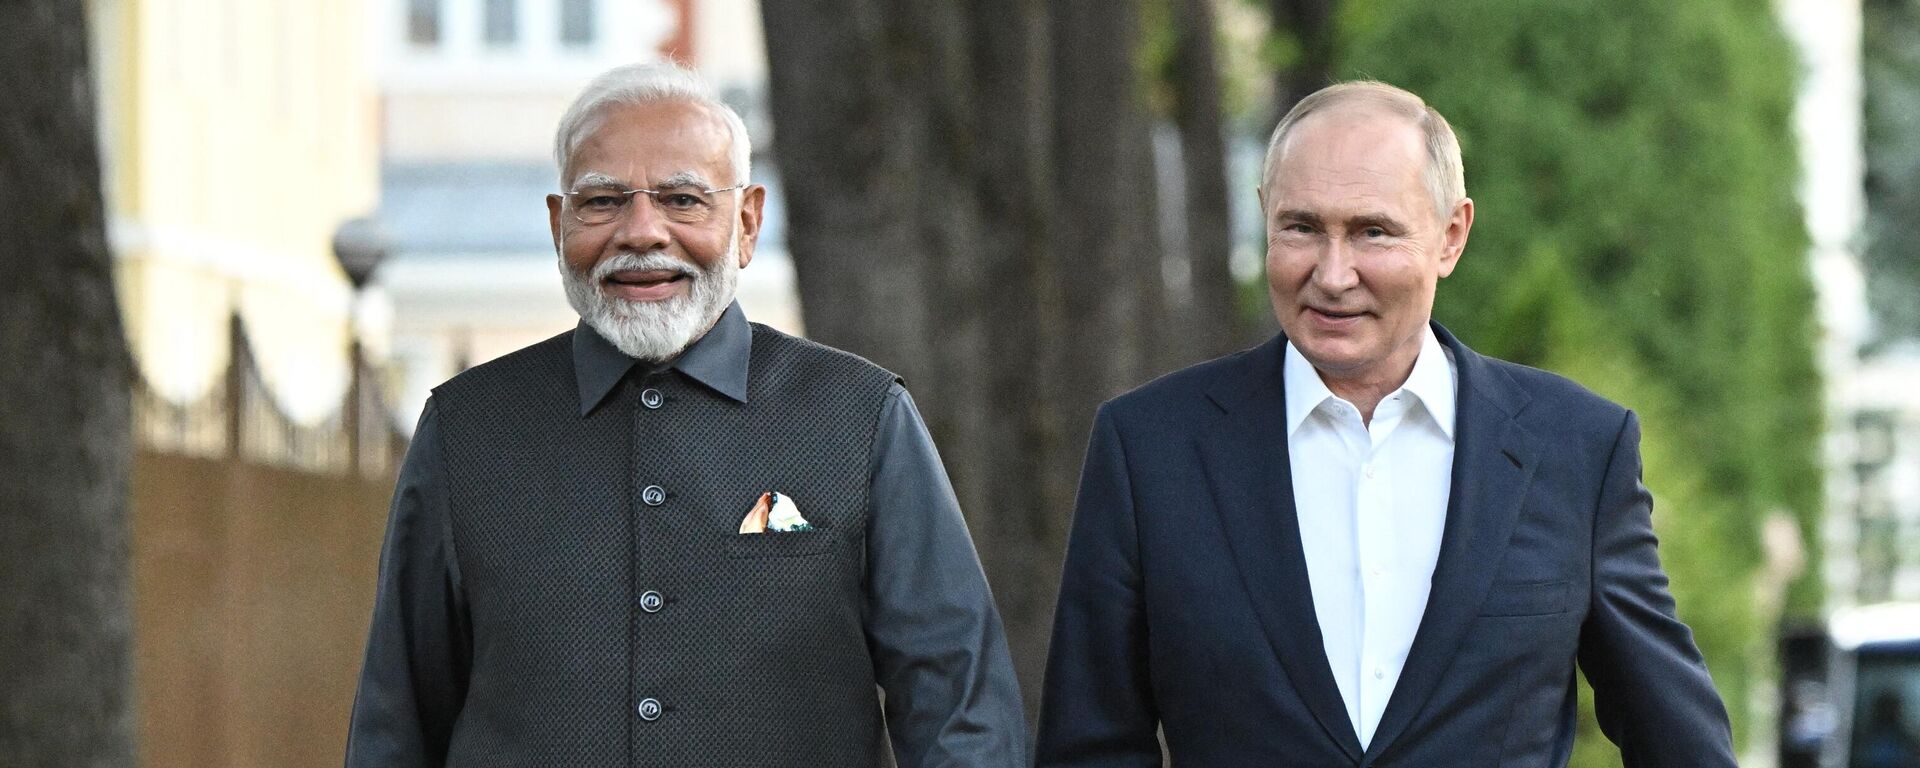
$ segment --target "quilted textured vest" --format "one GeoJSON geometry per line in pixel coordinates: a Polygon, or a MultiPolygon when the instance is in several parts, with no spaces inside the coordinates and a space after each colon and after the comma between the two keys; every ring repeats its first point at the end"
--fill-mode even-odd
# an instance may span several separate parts
{"type": "Polygon", "coordinates": [[[580,414],[568,333],[463,374],[435,390],[450,490],[452,541],[470,613],[473,644],[468,695],[452,735],[448,764],[465,768],[496,766],[649,766],[737,768],[880,766],[890,762],[862,620],[870,458],[883,402],[894,376],[862,359],[754,325],[747,402],[736,402],[675,371],[631,375],[586,417],[580,414]],[[792,498],[812,530],[740,535],[740,521],[765,491],[792,498]]]}

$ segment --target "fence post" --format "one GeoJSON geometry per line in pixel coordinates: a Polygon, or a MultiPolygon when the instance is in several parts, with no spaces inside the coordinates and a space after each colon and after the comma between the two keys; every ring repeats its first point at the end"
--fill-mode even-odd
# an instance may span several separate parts
{"type": "Polygon", "coordinates": [[[350,474],[357,477],[364,475],[363,462],[363,439],[361,431],[363,420],[363,395],[365,383],[363,376],[363,348],[356,332],[350,341],[350,372],[349,383],[342,421],[342,425],[347,434],[347,448],[350,474]]]}
{"type": "Polygon", "coordinates": [[[243,458],[242,437],[244,432],[246,397],[246,374],[245,363],[247,352],[241,318],[237,312],[230,315],[228,328],[229,358],[225,378],[226,434],[228,455],[236,460],[243,458]]]}

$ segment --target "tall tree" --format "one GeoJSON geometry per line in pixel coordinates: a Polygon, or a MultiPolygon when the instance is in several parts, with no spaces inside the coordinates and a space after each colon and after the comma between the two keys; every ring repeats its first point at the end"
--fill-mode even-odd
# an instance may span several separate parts
{"type": "Polygon", "coordinates": [[[769,54],[776,159],[782,169],[804,319],[811,337],[862,354],[905,375],[939,443],[996,592],[1030,706],[1037,695],[1079,461],[1095,404],[1145,377],[1155,364],[1150,330],[1162,317],[1151,148],[1135,58],[1136,15],[1133,3],[1102,0],[794,0],[762,4],[769,54]]]}
{"type": "MultiPolygon", "coordinates": [[[[1803,540],[1817,554],[1822,400],[1814,356],[1814,311],[1803,216],[1795,197],[1798,168],[1792,128],[1796,58],[1769,4],[1740,0],[1464,0],[1443,4],[1412,0],[1353,0],[1342,17],[1340,74],[1376,77],[1418,92],[1450,119],[1462,139],[1469,193],[1478,203],[1474,234],[1456,272],[1440,286],[1435,315],[1470,345],[1497,356],[1579,374],[1582,382],[1646,414],[1646,474],[1682,618],[1690,622],[1741,734],[1756,673],[1751,643],[1772,625],[1750,599],[1761,560],[1759,533],[1766,516],[1783,511],[1799,521],[1803,540]]],[[[1817,564],[1790,594],[1790,609],[1808,614],[1819,607],[1817,564]]]]}
{"type": "Polygon", "coordinates": [[[0,412],[0,660],[0,766],[132,766],[134,758],[131,694],[127,519],[129,449],[129,374],[106,246],[84,7],[80,0],[18,0],[0,4],[0,71],[11,73],[0,86],[0,250],[0,412]]]}
{"type": "Polygon", "coordinates": [[[1226,153],[1226,132],[1217,37],[1219,32],[1213,0],[1169,0],[1172,52],[1162,79],[1171,92],[1172,114],[1179,136],[1184,213],[1179,239],[1183,252],[1169,256],[1185,259],[1190,287],[1183,331],[1190,341],[1189,361],[1220,356],[1244,346],[1250,332],[1240,313],[1236,285],[1231,269],[1232,235],[1226,153]]]}

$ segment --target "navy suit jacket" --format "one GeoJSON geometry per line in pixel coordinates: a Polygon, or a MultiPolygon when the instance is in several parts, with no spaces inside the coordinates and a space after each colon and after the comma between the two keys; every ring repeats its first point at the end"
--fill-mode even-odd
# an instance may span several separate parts
{"type": "Polygon", "coordinates": [[[1594,687],[1598,720],[1629,768],[1734,766],[1728,720],[1688,628],[1677,619],[1651,525],[1651,497],[1640,481],[1637,422],[1632,413],[1558,376],[1477,355],[1436,324],[1434,331],[1455,356],[1458,375],[1455,458],[1443,537],[1429,601],[1405,666],[1369,747],[1363,751],[1328,666],[1311,596],[1291,486],[1281,369],[1285,340],[1176,372],[1106,403],[1097,414],[1074,516],[1044,687],[1037,758],[1039,766],[1160,766],[1159,729],[1175,766],[1414,766],[1419,768],[1564,767],[1574,739],[1576,660],[1594,687]]]}

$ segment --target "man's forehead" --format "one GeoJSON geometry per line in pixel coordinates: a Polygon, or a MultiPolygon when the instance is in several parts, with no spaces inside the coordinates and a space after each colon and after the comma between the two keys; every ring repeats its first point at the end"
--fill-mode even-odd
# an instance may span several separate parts
{"type": "Polygon", "coordinates": [[[568,160],[570,174],[576,178],[588,172],[598,172],[624,181],[660,183],[667,174],[696,173],[705,176],[723,175],[731,160],[729,153],[732,134],[725,119],[708,105],[684,101],[665,101],[653,103],[618,105],[606,108],[590,123],[568,160]]]}
{"type": "Polygon", "coordinates": [[[1305,147],[1323,151],[1340,150],[1363,156],[1424,155],[1424,137],[1417,123],[1404,115],[1366,103],[1339,106],[1306,116],[1294,127],[1282,148],[1284,157],[1293,155],[1295,150],[1305,147]]]}
{"type": "Polygon", "coordinates": [[[1348,108],[1339,113],[1310,115],[1297,124],[1286,138],[1272,167],[1270,186],[1279,187],[1297,184],[1316,184],[1334,182],[1341,177],[1380,175],[1416,180],[1427,162],[1424,138],[1417,126],[1402,116],[1378,109],[1364,111],[1348,108]]]}

